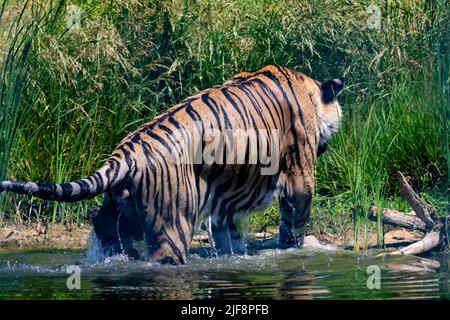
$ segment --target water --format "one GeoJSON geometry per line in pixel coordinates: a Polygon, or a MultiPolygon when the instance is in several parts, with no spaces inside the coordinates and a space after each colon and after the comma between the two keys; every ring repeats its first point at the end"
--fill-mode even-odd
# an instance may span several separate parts
{"type": "MultiPolygon", "coordinates": [[[[312,249],[290,249],[286,250],[268,249],[255,249],[247,257],[217,258],[208,258],[207,248],[193,249],[188,265],[175,267],[150,264],[143,261],[130,261],[123,257],[114,257],[98,263],[90,263],[85,250],[0,250],[0,299],[101,299],[114,298],[137,299],[204,299],[209,298],[232,299],[423,299],[449,299],[449,256],[444,254],[431,256],[427,259],[400,256],[390,257],[377,257],[378,251],[369,251],[364,253],[340,252],[312,249]],[[67,269],[71,264],[81,268],[80,289],[68,290],[67,285],[67,269]],[[380,289],[368,289],[368,280],[373,273],[368,271],[368,266],[370,270],[381,271],[380,289]]],[[[376,286],[376,278],[371,278],[369,285],[376,286]]]]}

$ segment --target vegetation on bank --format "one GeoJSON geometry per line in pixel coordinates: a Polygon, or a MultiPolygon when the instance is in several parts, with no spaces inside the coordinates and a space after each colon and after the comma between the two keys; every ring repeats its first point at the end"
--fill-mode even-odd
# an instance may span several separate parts
{"type": "MultiPolygon", "coordinates": [[[[317,188],[309,231],[338,232],[353,223],[357,245],[365,245],[370,224],[367,217],[369,204],[406,210],[407,206],[399,195],[394,174],[398,170],[411,177],[414,188],[442,214],[449,212],[450,164],[449,138],[450,118],[450,0],[318,1],[268,0],[218,1],[196,0],[124,1],[117,0],[65,1],[36,0],[32,1],[4,1],[0,15],[0,180],[9,179],[56,182],[72,181],[95,171],[125,135],[192,93],[222,83],[236,73],[255,70],[272,63],[290,67],[322,81],[345,73],[350,83],[339,98],[344,112],[341,130],[319,161],[317,169],[317,188]]],[[[100,198],[73,204],[47,203],[21,196],[6,194],[0,197],[0,225],[8,221],[19,223],[45,218],[50,222],[79,223],[89,218],[90,209],[100,203],[100,198]]],[[[245,222],[248,227],[259,230],[276,225],[280,215],[274,206],[245,222]]],[[[381,225],[374,228],[381,239],[381,225]]]]}

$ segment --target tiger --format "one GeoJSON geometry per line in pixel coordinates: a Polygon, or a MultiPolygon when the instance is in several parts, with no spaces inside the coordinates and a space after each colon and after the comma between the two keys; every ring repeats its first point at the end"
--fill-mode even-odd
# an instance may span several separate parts
{"type": "Polygon", "coordinates": [[[338,131],[341,120],[341,108],[336,97],[344,87],[345,77],[339,77],[321,83],[295,70],[277,65],[269,65],[255,72],[241,72],[222,84],[196,93],[178,103],[125,137],[99,170],[88,177],[74,182],[57,184],[11,181],[0,182],[0,193],[5,191],[35,196],[47,200],[74,202],[104,194],[102,205],[94,208],[91,214],[93,229],[103,248],[109,255],[124,254],[136,259],[142,258],[133,245],[133,241],[143,241],[146,251],[144,259],[150,262],[173,265],[187,264],[188,253],[196,226],[202,216],[207,221],[211,245],[218,255],[246,255],[245,239],[236,226],[240,218],[265,208],[278,199],[280,218],[278,245],[282,248],[301,246],[304,239],[315,187],[314,172],[318,156],[324,152],[332,136],[338,131]],[[240,147],[226,160],[224,151],[229,147],[225,138],[220,144],[201,137],[201,130],[218,132],[224,137],[232,131],[253,131],[256,136],[266,136],[255,142],[249,137],[240,138],[240,147]],[[193,148],[212,149],[213,160],[188,161],[188,150],[193,147],[183,142],[183,138],[200,138],[193,148]],[[258,149],[265,149],[272,158],[275,170],[266,175],[261,171],[268,168],[267,163],[248,161],[258,149]],[[260,134],[271,130],[277,134],[260,134]],[[238,156],[244,161],[235,162],[238,156]]]}

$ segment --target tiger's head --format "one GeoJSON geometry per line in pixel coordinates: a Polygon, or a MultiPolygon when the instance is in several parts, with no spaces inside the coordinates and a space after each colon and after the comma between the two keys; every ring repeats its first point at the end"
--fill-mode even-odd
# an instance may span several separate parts
{"type": "Polygon", "coordinates": [[[345,84],[345,77],[339,77],[341,78],[332,79],[319,84],[317,83],[320,89],[320,93],[317,99],[319,100],[317,104],[317,118],[319,130],[319,138],[318,155],[322,154],[326,150],[328,143],[333,135],[338,131],[342,114],[341,112],[341,108],[336,98],[337,94],[342,90],[345,84]]]}

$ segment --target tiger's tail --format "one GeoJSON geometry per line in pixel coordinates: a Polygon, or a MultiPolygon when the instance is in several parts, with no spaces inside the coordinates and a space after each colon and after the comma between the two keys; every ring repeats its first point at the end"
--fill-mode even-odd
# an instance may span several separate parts
{"type": "Polygon", "coordinates": [[[14,193],[32,195],[47,200],[52,200],[62,202],[75,202],[85,199],[89,199],[107,191],[109,188],[113,187],[122,181],[127,174],[129,170],[127,163],[124,159],[113,156],[109,158],[101,168],[89,177],[73,182],[58,184],[39,183],[15,181],[6,181],[0,182],[0,193],[5,191],[14,193]]]}

